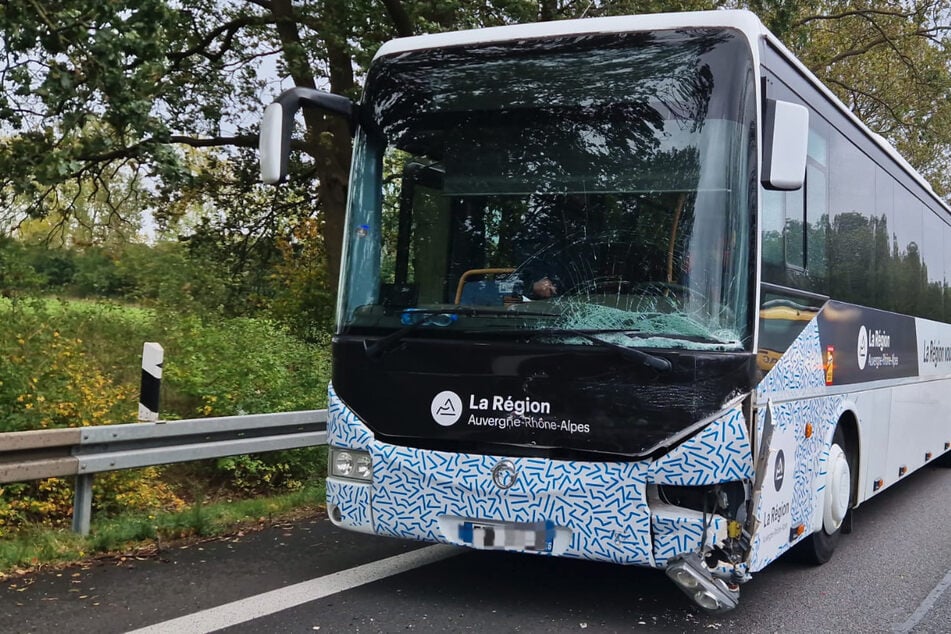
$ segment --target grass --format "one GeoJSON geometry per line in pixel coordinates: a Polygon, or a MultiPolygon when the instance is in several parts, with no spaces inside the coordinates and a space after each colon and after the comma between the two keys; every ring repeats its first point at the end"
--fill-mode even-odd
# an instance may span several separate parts
{"type": "Polygon", "coordinates": [[[82,537],[67,530],[34,526],[0,540],[0,581],[31,571],[74,563],[98,557],[134,553],[157,553],[172,543],[233,534],[240,531],[255,530],[286,519],[308,515],[322,507],[325,497],[323,482],[292,493],[277,496],[203,504],[199,502],[180,512],[166,512],[148,516],[136,515],[121,516],[93,522],[89,536],[82,537]]]}

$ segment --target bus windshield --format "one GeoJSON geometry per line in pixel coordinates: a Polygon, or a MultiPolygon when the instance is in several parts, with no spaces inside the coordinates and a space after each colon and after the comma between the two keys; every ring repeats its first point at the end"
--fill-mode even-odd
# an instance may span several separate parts
{"type": "Polygon", "coordinates": [[[753,63],[747,43],[731,30],[692,29],[666,32],[580,35],[416,51],[377,60],[369,73],[355,150],[338,320],[340,334],[381,333],[409,327],[434,336],[555,338],[562,343],[593,344],[591,335],[624,346],[748,351],[751,345],[751,226],[755,164],[753,63]]]}

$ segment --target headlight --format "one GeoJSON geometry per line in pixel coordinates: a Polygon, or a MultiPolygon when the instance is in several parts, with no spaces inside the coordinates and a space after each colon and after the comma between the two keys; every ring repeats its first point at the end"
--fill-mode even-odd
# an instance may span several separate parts
{"type": "Polygon", "coordinates": [[[363,451],[335,448],[331,448],[330,453],[329,470],[331,476],[366,481],[372,481],[372,460],[370,454],[363,451]]]}

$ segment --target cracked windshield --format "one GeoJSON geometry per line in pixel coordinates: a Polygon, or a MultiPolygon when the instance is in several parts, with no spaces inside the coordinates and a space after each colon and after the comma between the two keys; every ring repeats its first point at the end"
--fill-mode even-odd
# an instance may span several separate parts
{"type": "Polygon", "coordinates": [[[379,61],[369,75],[363,108],[366,122],[357,139],[339,326],[340,333],[370,333],[412,328],[431,336],[463,337],[508,336],[590,345],[600,340],[625,346],[730,350],[749,348],[751,210],[754,93],[749,50],[730,31],[696,30],[672,33],[598,35],[417,52],[379,61]]]}

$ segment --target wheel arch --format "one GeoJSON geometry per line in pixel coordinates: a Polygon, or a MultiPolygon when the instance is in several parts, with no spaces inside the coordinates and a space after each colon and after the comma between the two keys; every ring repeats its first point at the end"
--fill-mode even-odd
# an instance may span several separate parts
{"type": "Polygon", "coordinates": [[[839,415],[835,428],[842,430],[846,446],[844,449],[851,467],[852,509],[859,505],[859,477],[862,472],[861,463],[862,448],[858,417],[853,408],[845,408],[839,415]]]}

